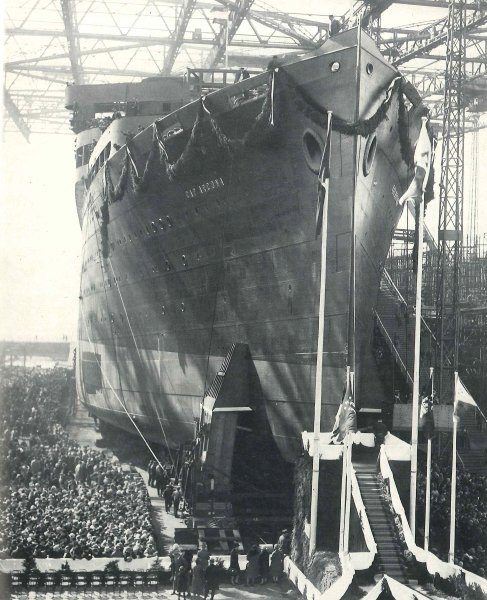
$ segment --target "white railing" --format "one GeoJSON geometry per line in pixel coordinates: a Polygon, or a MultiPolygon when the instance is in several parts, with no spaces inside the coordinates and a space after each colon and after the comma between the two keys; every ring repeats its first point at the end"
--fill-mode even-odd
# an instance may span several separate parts
{"type": "Polygon", "coordinates": [[[478,585],[481,589],[483,593],[487,594],[487,579],[478,576],[456,565],[441,560],[430,552],[426,552],[421,548],[417,546],[413,537],[394,479],[393,474],[391,469],[383,446],[382,445],[379,460],[381,473],[384,479],[388,481],[393,509],[400,519],[406,544],[408,549],[413,555],[417,561],[425,564],[428,571],[433,577],[437,573],[442,579],[446,579],[464,574],[466,585],[478,585]]]}

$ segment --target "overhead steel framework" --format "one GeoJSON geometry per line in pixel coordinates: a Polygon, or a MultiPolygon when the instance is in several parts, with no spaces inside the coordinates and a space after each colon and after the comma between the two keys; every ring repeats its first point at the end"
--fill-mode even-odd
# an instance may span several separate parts
{"type": "Polygon", "coordinates": [[[466,77],[465,70],[466,42],[466,12],[462,3],[457,0],[451,0],[448,14],[444,102],[443,141],[442,146],[439,209],[436,316],[437,335],[440,345],[436,363],[439,368],[437,383],[439,398],[444,401],[450,400],[453,386],[453,373],[458,370],[459,268],[459,264],[463,238],[464,162],[464,150],[465,106],[464,89],[466,77]]]}
{"type": "MultiPolygon", "coordinates": [[[[322,14],[327,4],[315,2],[320,12],[311,14],[286,13],[258,0],[134,0],[128,3],[117,0],[27,0],[22,3],[7,0],[5,18],[5,106],[6,129],[68,133],[68,118],[62,103],[66,83],[96,83],[131,80],[161,74],[182,73],[187,68],[222,66],[225,55],[230,66],[264,67],[273,54],[309,51],[322,44],[328,33],[328,14],[322,14]],[[227,13],[226,23],[214,19],[214,8],[227,13]]],[[[439,126],[443,119],[443,109],[448,22],[448,2],[440,0],[360,0],[341,18],[345,24],[360,18],[388,58],[403,71],[426,99],[439,126]],[[407,6],[421,6],[430,11],[426,23],[411,24],[396,16],[407,6]]],[[[486,91],[487,39],[487,1],[468,1],[464,3],[465,64],[466,74],[465,95],[473,100],[486,91]]],[[[473,127],[478,114],[471,118],[467,112],[467,124],[473,127]]],[[[330,0],[331,5],[344,7],[342,2],[330,0]]]]}

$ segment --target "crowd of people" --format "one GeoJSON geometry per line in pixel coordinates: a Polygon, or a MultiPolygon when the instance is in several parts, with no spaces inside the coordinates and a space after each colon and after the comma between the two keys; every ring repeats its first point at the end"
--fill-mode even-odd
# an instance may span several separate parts
{"type": "MultiPolygon", "coordinates": [[[[459,469],[457,476],[456,517],[456,563],[468,570],[485,577],[487,570],[487,545],[485,532],[487,531],[487,479],[484,475],[474,474],[459,469]]],[[[448,551],[449,540],[450,520],[451,466],[443,465],[435,461],[432,466],[431,481],[431,512],[430,545],[433,552],[444,559],[448,551]]],[[[425,477],[421,472],[418,484],[418,491],[419,507],[424,510],[425,487],[426,487],[425,477]]]]}
{"type": "Polygon", "coordinates": [[[63,558],[119,557],[128,560],[140,557],[151,557],[157,554],[152,532],[149,497],[142,479],[137,473],[125,472],[120,465],[109,460],[105,454],[96,450],[80,446],[68,436],[61,423],[65,422],[70,405],[65,384],[66,372],[60,369],[55,371],[16,370],[3,373],[0,394],[2,401],[2,417],[0,520],[0,552],[3,557],[22,558],[29,556],[63,558]]]}

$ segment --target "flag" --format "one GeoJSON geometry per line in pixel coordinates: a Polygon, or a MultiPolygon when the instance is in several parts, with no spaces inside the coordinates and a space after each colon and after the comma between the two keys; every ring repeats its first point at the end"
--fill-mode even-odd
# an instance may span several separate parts
{"type": "Polygon", "coordinates": [[[429,380],[423,391],[421,396],[420,419],[420,425],[430,440],[433,436],[435,431],[435,427],[433,411],[434,398],[433,385],[433,370],[431,367],[429,380]]]}
{"type": "Polygon", "coordinates": [[[431,142],[426,125],[429,117],[422,117],[422,124],[416,145],[414,155],[414,164],[415,170],[414,177],[405,193],[399,199],[398,204],[402,206],[409,199],[413,199],[418,205],[421,200],[427,184],[431,166],[432,148],[431,142]]]}
{"type": "Polygon", "coordinates": [[[455,387],[454,410],[454,417],[458,417],[458,406],[460,402],[477,408],[479,407],[460,379],[457,372],[455,375],[456,383],[455,387]]]}
{"type": "Polygon", "coordinates": [[[353,392],[352,377],[349,367],[347,367],[347,379],[341,403],[337,412],[331,438],[332,443],[337,444],[341,443],[349,432],[355,432],[357,429],[357,418],[353,392]]]}
{"type": "Polygon", "coordinates": [[[316,216],[316,237],[321,233],[323,216],[323,211],[325,195],[328,193],[328,184],[330,176],[331,139],[332,125],[332,114],[330,110],[327,114],[327,128],[325,145],[318,174],[318,198],[316,216]]]}

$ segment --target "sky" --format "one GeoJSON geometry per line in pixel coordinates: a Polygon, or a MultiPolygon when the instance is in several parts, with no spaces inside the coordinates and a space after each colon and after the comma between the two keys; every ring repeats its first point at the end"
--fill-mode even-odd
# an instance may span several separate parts
{"type": "MultiPolygon", "coordinates": [[[[32,134],[30,144],[18,133],[4,133],[0,149],[0,339],[18,339],[61,340],[65,335],[71,340],[75,340],[78,305],[81,238],[74,198],[74,137],[67,129],[66,135],[32,134]]],[[[482,155],[487,156],[487,130],[481,133],[479,200],[480,208],[479,229],[487,232],[487,208],[482,207],[482,190],[487,188],[487,170],[482,168],[482,155]]],[[[319,2],[312,0],[306,5],[309,13],[342,14],[348,2],[339,1],[319,2]]],[[[470,195],[470,136],[466,136],[466,162],[465,185],[466,200],[470,195]]],[[[437,229],[438,199],[428,209],[427,224],[434,233],[437,229]]],[[[303,12],[297,0],[281,0],[278,8],[292,12],[303,12]]],[[[402,11],[401,23],[417,22],[417,9],[406,7],[402,11]]],[[[441,14],[422,10],[421,18],[425,20],[441,14]]],[[[383,26],[387,25],[387,12],[383,19],[383,26]]],[[[437,180],[440,173],[438,159],[437,180]]]]}

